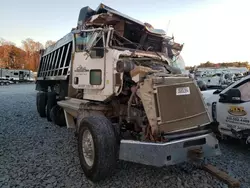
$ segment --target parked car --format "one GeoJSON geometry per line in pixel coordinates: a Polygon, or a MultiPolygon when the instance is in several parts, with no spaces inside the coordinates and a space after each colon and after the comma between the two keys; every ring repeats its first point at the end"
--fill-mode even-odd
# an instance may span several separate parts
{"type": "Polygon", "coordinates": [[[233,83],[227,87],[223,89],[202,91],[202,94],[213,122],[215,124],[218,126],[218,131],[221,138],[225,137],[232,137],[237,138],[249,144],[250,144],[250,74],[233,83]]]}
{"type": "Polygon", "coordinates": [[[197,84],[201,91],[207,90],[207,86],[205,82],[202,80],[197,80],[197,82],[196,80],[197,84]]]}

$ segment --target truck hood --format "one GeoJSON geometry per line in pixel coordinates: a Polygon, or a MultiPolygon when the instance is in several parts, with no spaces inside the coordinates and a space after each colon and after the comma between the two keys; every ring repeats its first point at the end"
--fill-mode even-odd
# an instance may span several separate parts
{"type": "MultiPolygon", "coordinates": [[[[205,90],[205,91],[201,91],[201,92],[204,98],[210,98],[211,96],[215,95],[215,94],[213,94],[216,91],[216,89],[213,89],[213,90],[205,90]]],[[[217,94],[216,94],[217,95],[217,94]]]]}
{"type": "Polygon", "coordinates": [[[219,97],[219,94],[215,94],[213,93],[217,90],[215,89],[211,90],[209,90],[201,91],[204,101],[205,102],[207,106],[209,106],[214,102],[218,101],[219,97]]]}

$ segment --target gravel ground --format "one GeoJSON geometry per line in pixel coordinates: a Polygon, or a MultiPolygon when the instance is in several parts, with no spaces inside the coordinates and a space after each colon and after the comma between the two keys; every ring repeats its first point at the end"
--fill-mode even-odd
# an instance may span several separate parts
{"type": "MultiPolygon", "coordinates": [[[[20,84],[0,87],[0,187],[76,187],[86,187],[148,187],[195,188],[208,188],[227,187],[226,185],[216,180],[204,171],[193,169],[191,165],[187,164],[164,168],[157,168],[124,162],[120,162],[118,166],[116,175],[109,179],[101,182],[95,185],[86,179],[80,167],[77,151],[77,144],[73,132],[65,128],[61,128],[48,122],[44,119],[39,117],[36,111],[35,100],[36,93],[34,84],[20,84]]],[[[241,181],[241,187],[246,188],[250,188],[250,150],[246,148],[242,148],[235,145],[229,148],[229,144],[221,144],[223,155],[214,159],[211,159],[211,163],[215,164],[219,167],[224,169],[232,175],[241,181]]]]}

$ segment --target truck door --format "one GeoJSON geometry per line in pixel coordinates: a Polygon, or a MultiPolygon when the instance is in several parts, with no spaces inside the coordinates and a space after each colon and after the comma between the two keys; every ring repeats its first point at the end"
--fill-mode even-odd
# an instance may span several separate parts
{"type": "MultiPolygon", "coordinates": [[[[219,128],[222,133],[224,132],[224,134],[233,135],[232,131],[239,131],[243,130],[250,129],[250,78],[246,80],[245,80],[234,86],[234,88],[238,89],[240,92],[240,98],[239,100],[235,102],[230,102],[232,101],[226,99],[221,100],[222,95],[219,100],[216,108],[217,112],[217,120],[219,123],[219,128]]],[[[227,95],[227,93],[231,91],[229,89],[228,91],[224,93],[227,95]]]]}
{"type": "Polygon", "coordinates": [[[104,33],[101,31],[85,31],[87,32],[78,33],[74,35],[75,39],[75,52],[73,58],[73,68],[72,72],[73,72],[72,82],[73,87],[77,89],[104,89],[105,77],[105,42],[104,33]]]}

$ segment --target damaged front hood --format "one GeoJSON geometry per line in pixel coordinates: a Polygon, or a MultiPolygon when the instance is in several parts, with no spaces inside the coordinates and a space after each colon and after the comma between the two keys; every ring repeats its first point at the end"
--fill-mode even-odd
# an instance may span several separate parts
{"type": "Polygon", "coordinates": [[[157,56],[157,54],[153,52],[149,52],[139,51],[140,50],[136,51],[133,51],[133,52],[129,50],[125,50],[124,53],[121,53],[122,56],[129,57],[146,57],[151,58],[157,60],[158,60],[169,63],[171,62],[171,59],[170,58],[165,56],[160,53],[159,52],[157,56]]]}

